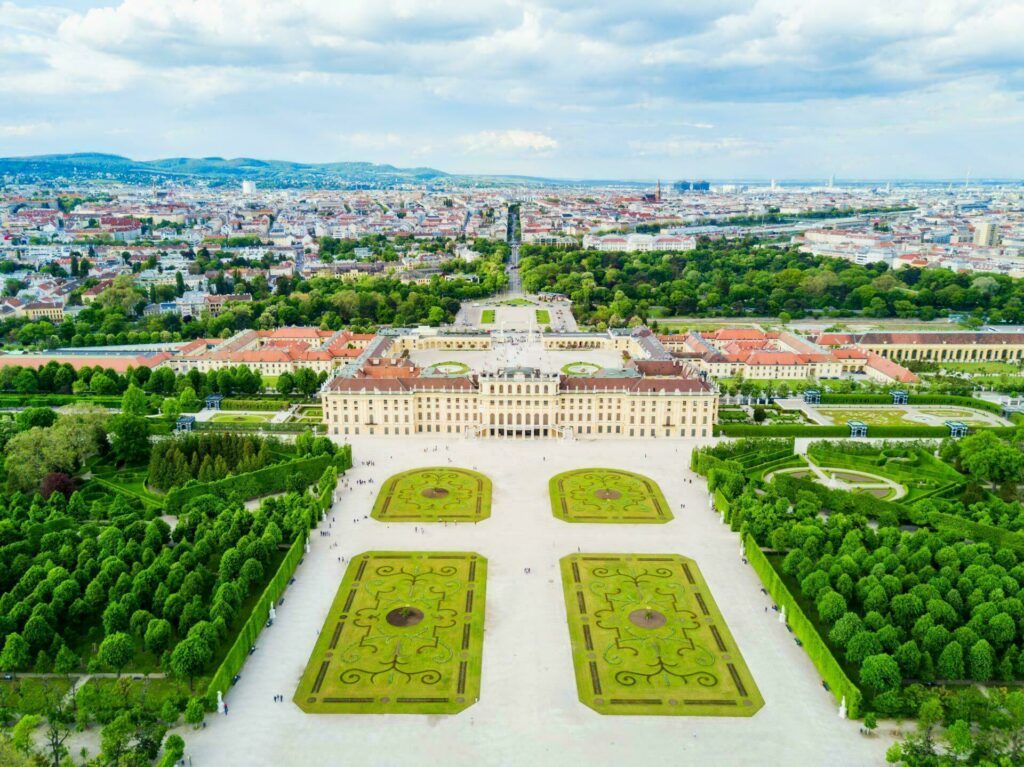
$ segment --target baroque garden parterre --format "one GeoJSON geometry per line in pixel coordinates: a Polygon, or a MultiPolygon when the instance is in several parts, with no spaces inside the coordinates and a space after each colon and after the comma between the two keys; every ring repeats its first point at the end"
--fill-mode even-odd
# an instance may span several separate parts
{"type": "Polygon", "coordinates": [[[477,554],[456,552],[368,552],[353,559],[348,568],[295,695],[295,703],[308,713],[456,713],[472,705],[479,698],[485,598],[486,560],[477,554]]]}
{"type": "Polygon", "coordinates": [[[390,477],[383,485],[374,506],[372,517],[380,521],[393,522],[477,522],[490,517],[491,497],[491,481],[481,474],[466,469],[446,467],[431,467],[404,472],[390,477]]]}
{"type": "Polygon", "coordinates": [[[561,559],[561,572],[580,701],[603,714],[751,716],[765,703],[694,561],[677,555],[577,554],[561,559]]]}
{"type": "Polygon", "coordinates": [[[549,486],[553,516],[568,522],[607,523],[665,523],[672,520],[673,516],[657,483],[641,475],[621,470],[602,468],[590,468],[566,472],[551,478],[549,486]]]}

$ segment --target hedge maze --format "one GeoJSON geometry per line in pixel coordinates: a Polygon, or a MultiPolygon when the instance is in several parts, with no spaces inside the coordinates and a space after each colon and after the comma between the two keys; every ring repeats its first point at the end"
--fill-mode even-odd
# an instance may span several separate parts
{"type": "Polygon", "coordinates": [[[563,558],[560,563],[579,700],[601,714],[725,716],[753,716],[765,703],[694,561],[677,555],[576,554],[563,558]]]}
{"type": "Polygon", "coordinates": [[[657,483],[641,475],[615,469],[594,468],[570,471],[555,476],[548,482],[553,516],[568,522],[599,523],[665,523],[672,520],[673,516],[657,483]]]}
{"type": "Polygon", "coordinates": [[[307,713],[390,713],[453,714],[468,708],[479,699],[485,605],[486,559],[472,552],[367,552],[351,560],[295,695],[294,702],[307,713]]]}
{"type": "Polygon", "coordinates": [[[477,522],[490,517],[491,499],[491,482],[486,476],[466,469],[443,467],[432,467],[404,472],[391,477],[383,484],[371,514],[372,518],[386,522],[477,522]]]}

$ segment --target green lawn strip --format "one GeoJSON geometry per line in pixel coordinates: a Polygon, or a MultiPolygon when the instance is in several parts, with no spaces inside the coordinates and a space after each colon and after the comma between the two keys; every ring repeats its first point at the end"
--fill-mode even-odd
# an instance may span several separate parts
{"type": "Polygon", "coordinates": [[[695,561],[673,554],[574,554],[561,559],[560,565],[579,700],[601,714],[721,716],[753,716],[765,703],[695,561]]]}
{"type": "Polygon", "coordinates": [[[573,376],[589,376],[598,373],[602,370],[601,366],[594,363],[581,361],[575,361],[562,366],[561,371],[564,375],[573,376]]]}
{"type": "Polygon", "coordinates": [[[430,365],[427,369],[428,375],[447,376],[459,376],[468,374],[471,370],[469,366],[462,362],[449,360],[440,362],[430,365]]]}
{"type": "Polygon", "coordinates": [[[616,469],[589,468],[575,470],[556,475],[548,481],[553,516],[567,522],[590,523],[651,523],[662,524],[673,520],[673,515],[657,483],[644,476],[616,469]]]}
{"type": "Polygon", "coordinates": [[[876,408],[839,408],[819,407],[815,409],[821,414],[831,419],[833,423],[841,425],[853,420],[859,420],[869,425],[888,426],[894,426],[912,424],[912,421],[907,421],[905,417],[907,413],[905,409],[897,407],[896,409],[881,406],[876,408]]]}
{"type": "Polygon", "coordinates": [[[551,320],[549,311],[541,309],[542,310],[536,310],[535,314],[537,323],[542,325],[546,325],[550,324],[551,320]]]}
{"type": "Polygon", "coordinates": [[[496,316],[496,311],[493,309],[484,309],[481,314],[481,324],[494,324],[496,316]]]}
{"type": "Polygon", "coordinates": [[[353,558],[348,567],[295,694],[294,702],[307,713],[370,713],[455,714],[469,707],[479,699],[485,613],[486,559],[471,552],[390,552],[370,551],[353,558]]]}
{"type": "Polygon", "coordinates": [[[402,472],[387,479],[382,485],[371,515],[374,519],[387,522],[478,522],[490,517],[492,488],[490,480],[484,474],[460,468],[446,467],[428,467],[402,472]]]}
{"type": "Polygon", "coordinates": [[[273,414],[269,413],[249,414],[235,414],[221,413],[213,416],[210,420],[215,423],[255,424],[268,422],[273,418],[273,414]]]}

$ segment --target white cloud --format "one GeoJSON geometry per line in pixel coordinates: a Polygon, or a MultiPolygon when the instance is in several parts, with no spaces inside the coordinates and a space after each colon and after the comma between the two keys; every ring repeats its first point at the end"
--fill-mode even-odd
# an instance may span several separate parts
{"type": "Polygon", "coordinates": [[[18,138],[34,136],[39,134],[48,132],[52,130],[52,125],[47,122],[34,122],[30,123],[10,124],[0,124],[0,137],[11,138],[18,138]]]}
{"type": "Polygon", "coordinates": [[[547,153],[557,149],[559,145],[557,140],[542,132],[524,130],[511,129],[499,131],[488,130],[460,137],[459,142],[468,153],[499,154],[547,153]]]}
{"type": "Polygon", "coordinates": [[[630,141],[629,146],[638,156],[667,156],[671,157],[723,155],[732,157],[741,156],[752,156],[766,150],[765,144],[735,137],[725,137],[714,139],[704,139],[682,136],[675,136],[663,139],[630,141]]]}

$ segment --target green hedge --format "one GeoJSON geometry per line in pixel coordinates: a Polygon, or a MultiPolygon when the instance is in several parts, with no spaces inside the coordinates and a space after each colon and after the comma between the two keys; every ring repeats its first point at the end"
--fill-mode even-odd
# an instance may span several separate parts
{"type": "Polygon", "coordinates": [[[225,410],[273,411],[277,411],[286,409],[291,405],[288,399],[245,399],[225,398],[221,403],[221,408],[225,410]]]}
{"type": "Polygon", "coordinates": [[[941,533],[950,533],[960,538],[980,543],[987,543],[997,548],[1004,547],[1012,550],[1019,554],[1024,554],[1024,535],[990,525],[985,524],[954,515],[940,512],[932,512],[928,514],[928,522],[941,533]]]}
{"type": "MultiPolygon", "coordinates": [[[[285,590],[304,555],[306,537],[300,537],[293,542],[274,575],[256,602],[248,619],[239,632],[234,642],[207,685],[207,697],[215,696],[217,689],[226,694],[234,677],[243,667],[248,657],[250,648],[254,645],[268,618],[270,604],[276,604],[285,590]]],[[[331,506],[339,472],[351,467],[351,448],[346,445],[347,450],[339,451],[337,465],[328,466],[317,481],[320,513],[326,512],[331,506]]],[[[319,514],[314,514],[307,522],[310,529],[318,523],[319,514]]]]}
{"type": "Polygon", "coordinates": [[[0,399],[0,408],[29,407],[57,407],[70,404],[93,404],[101,407],[120,408],[122,399],[120,395],[109,396],[91,395],[49,394],[18,395],[14,394],[1,394],[0,399]]]}
{"type": "Polygon", "coordinates": [[[278,463],[250,472],[231,476],[211,482],[191,484],[171,489],[166,496],[165,507],[168,514],[176,514],[185,503],[201,495],[211,494],[223,497],[236,493],[247,499],[254,498],[286,491],[292,476],[300,476],[307,486],[317,481],[328,466],[334,465],[340,468],[349,460],[340,452],[335,456],[324,455],[278,463]]]}
{"type": "Polygon", "coordinates": [[[818,672],[827,683],[838,704],[845,696],[848,714],[852,718],[859,718],[863,696],[861,691],[847,675],[812,623],[803,612],[795,598],[751,535],[744,535],[743,543],[747,558],[775,603],[785,609],[787,621],[797,639],[799,639],[818,672]]]}
{"type": "Polygon", "coordinates": [[[193,424],[194,431],[241,432],[265,432],[298,434],[307,431],[323,433],[326,429],[324,424],[320,423],[299,422],[279,423],[235,423],[204,421],[198,421],[193,424]]]}
{"type": "Polygon", "coordinates": [[[718,424],[715,432],[721,436],[738,437],[836,437],[849,436],[849,429],[846,425],[840,426],[804,424],[778,424],[768,425],[746,424],[718,424]]]}

